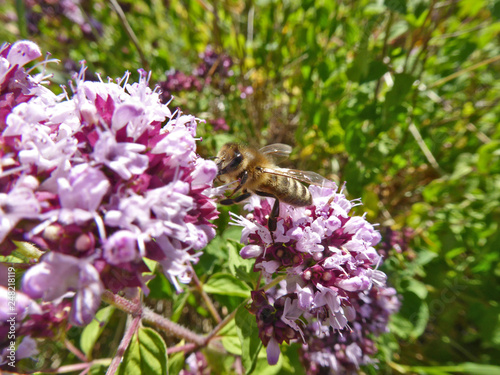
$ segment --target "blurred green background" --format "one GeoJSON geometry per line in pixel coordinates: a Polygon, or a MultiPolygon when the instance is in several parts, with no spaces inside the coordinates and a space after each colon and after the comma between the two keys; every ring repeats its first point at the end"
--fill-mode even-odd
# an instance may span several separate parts
{"type": "MultiPolygon", "coordinates": [[[[348,197],[364,199],[358,213],[367,212],[369,221],[377,223],[385,239],[379,250],[387,256],[383,268],[402,297],[402,308],[391,324],[391,333],[379,339],[379,370],[367,369],[367,373],[484,374],[500,373],[500,238],[500,105],[500,0],[389,0],[371,1],[221,0],[79,1],[30,1],[0,2],[0,40],[12,42],[24,37],[34,41],[62,63],[48,65],[56,83],[65,84],[84,59],[88,65],[87,78],[95,79],[94,72],[106,77],[121,77],[126,69],[132,72],[132,80],[137,80],[139,67],[152,72],[151,83],[161,85],[167,102],[171,93],[175,98],[170,105],[207,121],[199,126],[199,152],[203,157],[214,156],[220,146],[231,139],[259,146],[282,141],[295,147],[289,166],[318,172],[341,184],[346,180],[348,197]]],[[[224,262],[215,258],[227,244],[220,241],[207,250],[210,272],[223,270],[224,262]]],[[[218,231],[227,232],[228,210],[223,207],[218,231]]]]}

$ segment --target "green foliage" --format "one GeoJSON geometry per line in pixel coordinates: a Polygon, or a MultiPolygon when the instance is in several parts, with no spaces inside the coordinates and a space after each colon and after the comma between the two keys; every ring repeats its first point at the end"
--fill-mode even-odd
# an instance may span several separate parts
{"type": "Polygon", "coordinates": [[[132,339],[120,365],[117,372],[119,375],[146,374],[167,374],[167,362],[166,347],[164,342],[160,335],[155,330],[148,328],[140,328],[132,339]]]}
{"type": "Polygon", "coordinates": [[[235,320],[238,336],[240,340],[242,349],[242,363],[248,375],[255,370],[259,354],[262,348],[262,342],[258,335],[258,329],[256,321],[253,315],[251,315],[244,307],[240,307],[236,313],[235,320]]]}
{"type": "Polygon", "coordinates": [[[216,294],[220,294],[230,296],[236,296],[238,297],[249,298],[251,289],[244,283],[239,280],[235,277],[229,274],[215,273],[204,285],[204,289],[207,293],[216,294]]]}
{"type": "MultiPolygon", "coordinates": [[[[429,0],[341,1],[154,1],[120,1],[127,21],[140,43],[136,47],[116,11],[107,1],[82,1],[81,11],[101,25],[86,35],[65,16],[44,15],[37,24],[37,32],[30,31],[30,14],[24,5],[0,4],[0,16],[7,27],[0,30],[0,38],[10,41],[27,36],[55,56],[67,56],[67,66],[85,58],[90,70],[112,77],[143,67],[152,71],[153,82],[164,81],[166,70],[175,69],[191,74],[207,44],[233,58],[232,76],[219,86],[206,84],[200,92],[175,92],[174,106],[205,119],[226,118],[230,131],[216,131],[208,124],[198,128],[203,141],[198,152],[204,156],[213,156],[221,145],[234,139],[257,145],[281,142],[295,146],[289,166],[318,172],[340,183],[345,180],[351,197],[363,197],[370,220],[397,231],[410,227],[414,234],[406,241],[407,249],[401,252],[391,251],[383,266],[402,298],[402,309],[391,323],[392,334],[379,340],[380,373],[450,374],[455,373],[498,373],[500,364],[500,252],[500,131],[499,37],[500,1],[459,0],[443,3],[429,0]],[[241,99],[240,87],[252,86],[253,94],[241,99]],[[7,15],[18,13],[19,22],[8,21],[7,15]]],[[[221,208],[221,216],[217,223],[219,236],[207,248],[196,269],[205,292],[228,311],[233,311],[259,280],[252,272],[252,263],[238,257],[239,230],[228,225],[228,208],[221,208]]],[[[227,352],[240,355],[247,373],[293,372],[298,357],[295,346],[286,347],[277,367],[267,366],[246,309],[238,309],[235,326],[220,333],[227,352]]],[[[166,299],[173,320],[202,329],[213,324],[194,290],[178,295],[159,271],[151,286],[150,304],[166,299]],[[204,321],[191,322],[189,311],[205,311],[204,321]]],[[[156,353],[164,358],[166,351],[159,336],[149,329],[142,329],[131,345],[121,371],[125,372],[134,361],[164,371],[167,361],[160,363],[156,353]]],[[[80,346],[88,356],[105,326],[86,327],[80,346]]],[[[231,373],[232,360],[206,352],[212,366],[222,373],[231,373]]],[[[71,69],[49,65],[58,81],[64,84],[71,69]]],[[[179,373],[184,358],[176,354],[170,358],[171,373],[179,373]]],[[[43,10],[39,4],[29,11],[39,13],[43,10]]]]}
{"type": "Polygon", "coordinates": [[[92,357],[92,350],[96,342],[103,331],[106,325],[110,319],[115,309],[113,306],[108,306],[96,312],[96,319],[84,328],[81,334],[80,339],[80,346],[82,350],[88,359],[92,357]]]}

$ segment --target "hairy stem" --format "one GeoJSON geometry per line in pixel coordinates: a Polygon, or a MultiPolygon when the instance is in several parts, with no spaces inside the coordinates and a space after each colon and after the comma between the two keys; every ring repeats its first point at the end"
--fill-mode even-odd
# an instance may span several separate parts
{"type": "Polygon", "coordinates": [[[187,344],[178,346],[171,347],[167,349],[167,354],[170,355],[174,353],[181,352],[182,352],[186,353],[194,350],[198,347],[196,346],[198,345],[191,343],[187,344]]]}
{"type": "Polygon", "coordinates": [[[140,325],[141,317],[142,316],[138,315],[133,318],[131,323],[128,328],[127,328],[118,348],[116,353],[105,375],[113,375],[117,372],[118,367],[121,362],[126,350],[129,345],[132,338],[137,331],[140,325]]]}
{"type": "MultiPolygon", "coordinates": [[[[250,299],[246,299],[240,306],[233,311],[222,320],[219,323],[208,335],[204,336],[199,335],[184,327],[154,312],[138,303],[132,302],[122,297],[118,296],[107,290],[102,295],[103,301],[116,307],[122,311],[142,319],[155,327],[164,331],[170,335],[186,340],[193,344],[180,349],[172,350],[172,352],[186,350],[190,351],[197,348],[206,346],[217,334],[224,327],[234,318],[238,309],[248,303],[250,299]]],[[[263,289],[267,290],[273,287],[286,277],[286,275],[282,275],[266,285],[263,289]]]]}
{"type": "Polygon", "coordinates": [[[201,346],[205,345],[206,341],[204,337],[195,333],[180,325],[171,321],[168,319],[144,307],[139,303],[134,303],[122,297],[115,295],[109,291],[105,291],[102,296],[102,299],[107,303],[114,305],[119,309],[129,314],[141,316],[142,319],[155,327],[164,331],[170,335],[177,337],[196,344],[196,345],[201,346]]]}

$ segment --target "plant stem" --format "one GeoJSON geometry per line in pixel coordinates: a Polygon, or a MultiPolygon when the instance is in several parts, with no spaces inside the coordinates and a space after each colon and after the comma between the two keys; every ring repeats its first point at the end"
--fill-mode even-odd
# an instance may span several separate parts
{"type": "Polygon", "coordinates": [[[190,344],[187,344],[179,346],[171,347],[167,349],[167,354],[170,355],[174,353],[181,352],[187,353],[197,348],[197,345],[192,343],[188,343],[190,344]]]}
{"type": "Polygon", "coordinates": [[[114,294],[111,291],[105,290],[102,296],[103,301],[107,303],[115,306],[121,310],[129,314],[136,314],[141,312],[141,306],[130,301],[124,298],[114,294]]]}
{"type": "Polygon", "coordinates": [[[479,68],[485,65],[487,65],[495,62],[500,60],[500,55],[498,55],[493,57],[475,64],[467,68],[461,70],[441,79],[428,86],[428,88],[431,88],[436,87],[448,82],[449,81],[454,79],[461,75],[479,68]]]}
{"type": "Polygon", "coordinates": [[[119,18],[127,34],[136,48],[140,57],[142,66],[146,71],[150,71],[148,62],[145,57],[141,47],[138,39],[130,25],[119,3],[115,0],[110,0],[112,6],[119,18]]]}
{"type": "Polygon", "coordinates": [[[430,150],[425,143],[418,129],[414,124],[415,123],[411,122],[408,128],[422,151],[424,155],[430,164],[434,169],[440,173],[442,173],[442,171],[437,161],[430,150]]]}
{"type": "Polygon", "coordinates": [[[224,327],[235,317],[236,313],[240,307],[244,306],[248,303],[249,299],[247,299],[244,301],[234,310],[221,321],[205,338],[205,344],[208,344],[216,335],[220,330],[224,327]]]}
{"type": "MultiPolygon", "coordinates": [[[[386,27],[383,44],[382,53],[382,60],[386,56],[388,43],[390,32],[393,22],[394,17],[394,13],[391,11],[389,15],[389,18],[386,27]]],[[[377,101],[377,97],[379,92],[382,78],[379,78],[377,81],[374,93],[374,99],[375,103],[377,101]]]]}
{"type": "MultiPolygon", "coordinates": [[[[201,336],[178,324],[173,322],[166,318],[154,312],[138,303],[134,303],[122,297],[118,296],[107,290],[102,295],[103,301],[114,306],[123,311],[136,317],[139,317],[153,326],[162,330],[169,334],[190,342],[195,345],[186,346],[185,350],[193,350],[198,347],[204,347],[216,336],[218,332],[230,322],[235,317],[237,310],[241,307],[246,305],[249,301],[247,298],[240,306],[233,311],[222,320],[219,323],[207,336],[201,336]]],[[[273,287],[286,277],[286,275],[282,275],[266,285],[263,289],[267,290],[273,287]]],[[[175,351],[183,350],[182,348],[175,351]]]]}
{"type": "Polygon", "coordinates": [[[27,26],[26,21],[27,19],[25,2],[22,0],[16,0],[15,3],[18,22],[19,33],[20,33],[21,38],[28,38],[27,26]]]}
{"type": "MultiPolygon", "coordinates": [[[[244,301],[234,310],[221,321],[206,337],[206,344],[207,344],[215,337],[217,333],[231,321],[235,316],[238,309],[244,306],[248,303],[250,299],[249,298],[244,301]]],[[[281,276],[275,279],[270,283],[266,285],[266,286],[262,289],[267,290],[278,284],[281,281],[286,278],[286,274],[281,276]]]]}
{"type": "Polygon", "coordinates": [[[129,314],[141,316],[143,320],[164,331],[171,335],[185,340],[194,343],[198,346],[204,346],[206,342],[205,337],[197,334],[178,324],[173,322],[166,318],[160,315],[155,313],[149,309],[144,307],[139,303],[134,303],[122,297],[115,295],[111,292],[106,290],[102,295],[102,299],[107,303],[114,305],[119,309],[129,314]]]}
{"type": "Polygon", "coordinates": [[[200,346],[204,346],[205,342],[205,338],[178,324],[173,322],[162,316],[144,307],[143,314],[143,319],[147,322],[155,326],[176,337],[181,338],[194,343],[200,346]]]}
{"type": "Polygon", "coordinates": [[[127,329],[122,339],[115,355],[105,375],[113,375],[115,374],[129,344],[140,325],[141,317],[142,316],[138,315],[133,318],[131,323],[127,329]]]}
{"type": "Polygon", "coordinates": [[[192,279],[194,282],[196,290],[199,292],[207,307],[217,323],[220,323],[222,319],[221,318],[208,294],[203,290],[203,287],[199,279],[193,269],[192,271],[193,277],[192,279]]]}
{"type": "Polygon", "coordinates": [[[65,339],[64,343],[67,349],[71,352],[78,358],[83,362],[87,362],[88,360],[84,353],[83,353],[76,347],[67,339],[65,339]]]}
{"type": "Polygon", "coordinates": [[[112,360],[108,358],[105,358],[103,359],[94,360],[90,362],[80,363],[62,366],[57,369],[51,370],[43,370],[43,373],[59,373],[57,374],[73,372],[80,370],[89,371],[92,366],[99,365],[108,366],[112,360]]]}

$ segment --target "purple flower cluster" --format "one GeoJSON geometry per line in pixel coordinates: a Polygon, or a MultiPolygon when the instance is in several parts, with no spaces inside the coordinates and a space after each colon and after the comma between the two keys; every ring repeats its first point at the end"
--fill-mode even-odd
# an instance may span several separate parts
{"type": "Polygon", "coordinates": [[[203,83],[197,76],[193,75],[189,75],[177,70],[173,70],[175,71],[167,72],[167,77],[165,81],[159,82],[159,86],[162,91],[161,96],[162,102],[166,103],[170,100],[173,93],[181,92],[200,91],[203,87],[203,83]]]}
{"type": "MultiPolygon", "coordinates": [[[[210,46],[205,51],[199,55],[201,61],[192,74],[187,74],[177,70],[167,72],[166,80],[158,83],[162,92],[160,97],[163,103],[167,103],[171,100],[172,94],[183,92],[201,91],[204,87],[209,85],[223,93],[228,93],[234,90],[233,86],[228,82],[228,78],[234,75],[231,69],[233,65],[233,61],[231,57],[225,54],[217,54],[210,46]]],[[[216,118],[209,121],[215,131],[226,131],[230,129],[224,118],[216,118]]],[[[237,89],[240,93],[240,98],[244,99],[253,94],[253,88],[250,86],[245,86],[238,84],[237,89]]]]}
{"type": "Polygon", "coordinates": [[[223,89],[225,88],[225,79],[234,75],[231,69],[233,63],[232,58],[225,54],[218,54],[209,46],[204,53],[199,54],[201,61],[193,73],[189,75],[177,70],[167,72],[167,79],[159,84],[162,91],[161,97],[163,102],[167,102],[171,99],[171,94],[178,92],[201,91],[205,85],[211,85],[223,89]]]}
{"type": "Polygon", "coordinates": [[[229,126],[224,118],[216,118],[218,119],[211,120],[210,123],[215,131],[227,131],[229,130],[229,126]]]}
{"type": "Polygon", "coordinates": [[[180,283],[190,282],[193,263],[197,262],[202,248],[215,236],[215,230],[210,221],[218,216],[215,202],[208,195],[217,172],[215,164],[196,155],[196,131],[198,120],[194,116],[172,113],[166,105],[160,103],[158,91],[148,88],[149,77],[141,70],[139,83],[128,83],[129,73],[116,82],[91,82],[84,79],[84,67],[71,85],[73,95],[64,94],[57,96],[40,84],[44,76],[30,76],[22,67],[42,54],[33,42],[23,41],[0,48],[0,247],[6,256],[16,247],[15,241],[30,241],[45,253],[37,264],[29,267],[23,278],[22,290],[28,298],[51,302],[56,306],[71,301],[70,322],[80,325],[87,324],[93,317],[99,305],[102,292],[106,288],[116,292],[128,287],[142,287],[147,294],[145,271],[149,270],[142,258],[147,257],[161,264],[166,277],[180,290],[180,283]]]}
{"type": "Polygon", "coordinates": [[[277,363],[280,351],[279,346],[282,342],[290,343],[290,341],[300,337],[301,330],[295,321],[300,318],[301,313],[297,305],[297,296],[294,294],[286,294],[276,298],[276,290],[272,290],[266,294],[262,289],[251,293],[252,299],[252,303],[250,306],[249,311],[256,316],[259,333],[259,337],[267,350],[269,364],[273,365],[277,363]]]}
{"type": "MultiPolygon", "coordinates": [[[[39,84],[41,77],[32,77],[26,73],[22,67],[29,62],[40,57],[41,52],[37,45],[33,43],[25,42],[23,43],[17,43],[10,47],[4,46],[0,47],[0,130],[4,129],[6,125],[6,118],[17,105],[26,102],[45,89],[39,84]]],[[[3,163],[10,162],[2,156],[5,155],[3,144],[3,136],[0,140],[0,151],[3,163]]],[[[5,167],[0,164],[0,168],[5,167]]]]}
{"type": "Polygon", "coordinates": [[[373,355],[378,351],[372,337],[387,331],[387,326],[390,315],[398,311],[400,303],[397,297],[395,289],[374,286],[368,293],[360,292],[357,297],[350,297],[357,312],[355,319],[349,322],[349,329],[345,331],[336,330],[331,327],[325,329],[316,320],[304,329],[304,343],[301,350],[301,361],[308,370],[308,374],[322,374],[329,371],[338,374],[358,374],[360,366],[374,363],[373,355]]]}
{"type": "Polygon", "coordinates": [[[409,258],[410,260],[414,258],[415,254],[411,250],[410,243],[415,234],[413,229],[407,227],[400,230],[394,230],[389,227],[387,227],[382,230],[383,235],[383,239],[380,245],[379,252],[386,257],[393,253],[405,254],[405,257],[409,258]]]}
{"type": "MultiPolygon", "coordinates": [[[[250,213],[245,217],[233,215],[234,224],[243,226],[242,241],[245,245],[239,254],[244,258],[257,258],[253,269],[261,272],[266,282],[270,282],[275,274],[286,275],[280,289],[254,293],[251,311],[256,314],[260,336],[267,349],[269,363],[276,363],[280,353],[279,344],[301,336],[305,343],[311,345],[307,337],[347,337],[357,330],[361,338],[352,341],[362,349],[354,351],[356,355],[371,354],[360,347],[359,342],[366,339],[366,333],[379,333],[385,330],[388,316],[397,310],[399,305],[394,289],[386,287],[386,275],[377,268],[382,260],[374,247],[381,239],[379,232],[362,216],[350,216],[349,212],[360,201],[349,201],[342,192],[335,189],[309,186],[313,199],[313,205],[308,207],[294,207],[281,203],[276,231],[271,234],[266,226],[271,210],[271,198],[261,200],[254,195],[245,207],[250,213]],[[314,323],[317,334],[308,336],[300,326],[303,322],[314,323]],[[363,325],[361,330],[357,327],[358,322],[363,325]]],[[[356,366],[365,362],[362,357],[356,356],[357,360],[352,362],[356,366]]],[[[334,357],[341,354],[333,352],[334,357]]]]}
{"type": "MultiPolygon", "coordinates": [[[[196,76],[205,78],[206,79],[210,79],[210,77],[215,75],[222,78],[226,78],[232,76],[233,72],[230,68],[234,65],[231,57],[225,54],[219,54],[214,51],[211,47],[207,47],[207,49],[202,53],[200,55],[202,62],[199,64],[194,73],[196,76]]],[[[210,81],[206,82],[210,84],[210,81]]]]}
{"type": "MultiPolygon", "coordinates": [[[[28,30],[32,35],[39,33],[38,25],[43,18],[49,24],[56,24],[60,23],[63,16],[79,27],[85,37],[94,40],[93,30],[101,36],[103,30],[102,25],[90,16],[83,13],[82,8],[81,0],[26,0],[28,26],[28,30]]],[[[64,38],[61,34],[60,41],[64,38]]]]}

